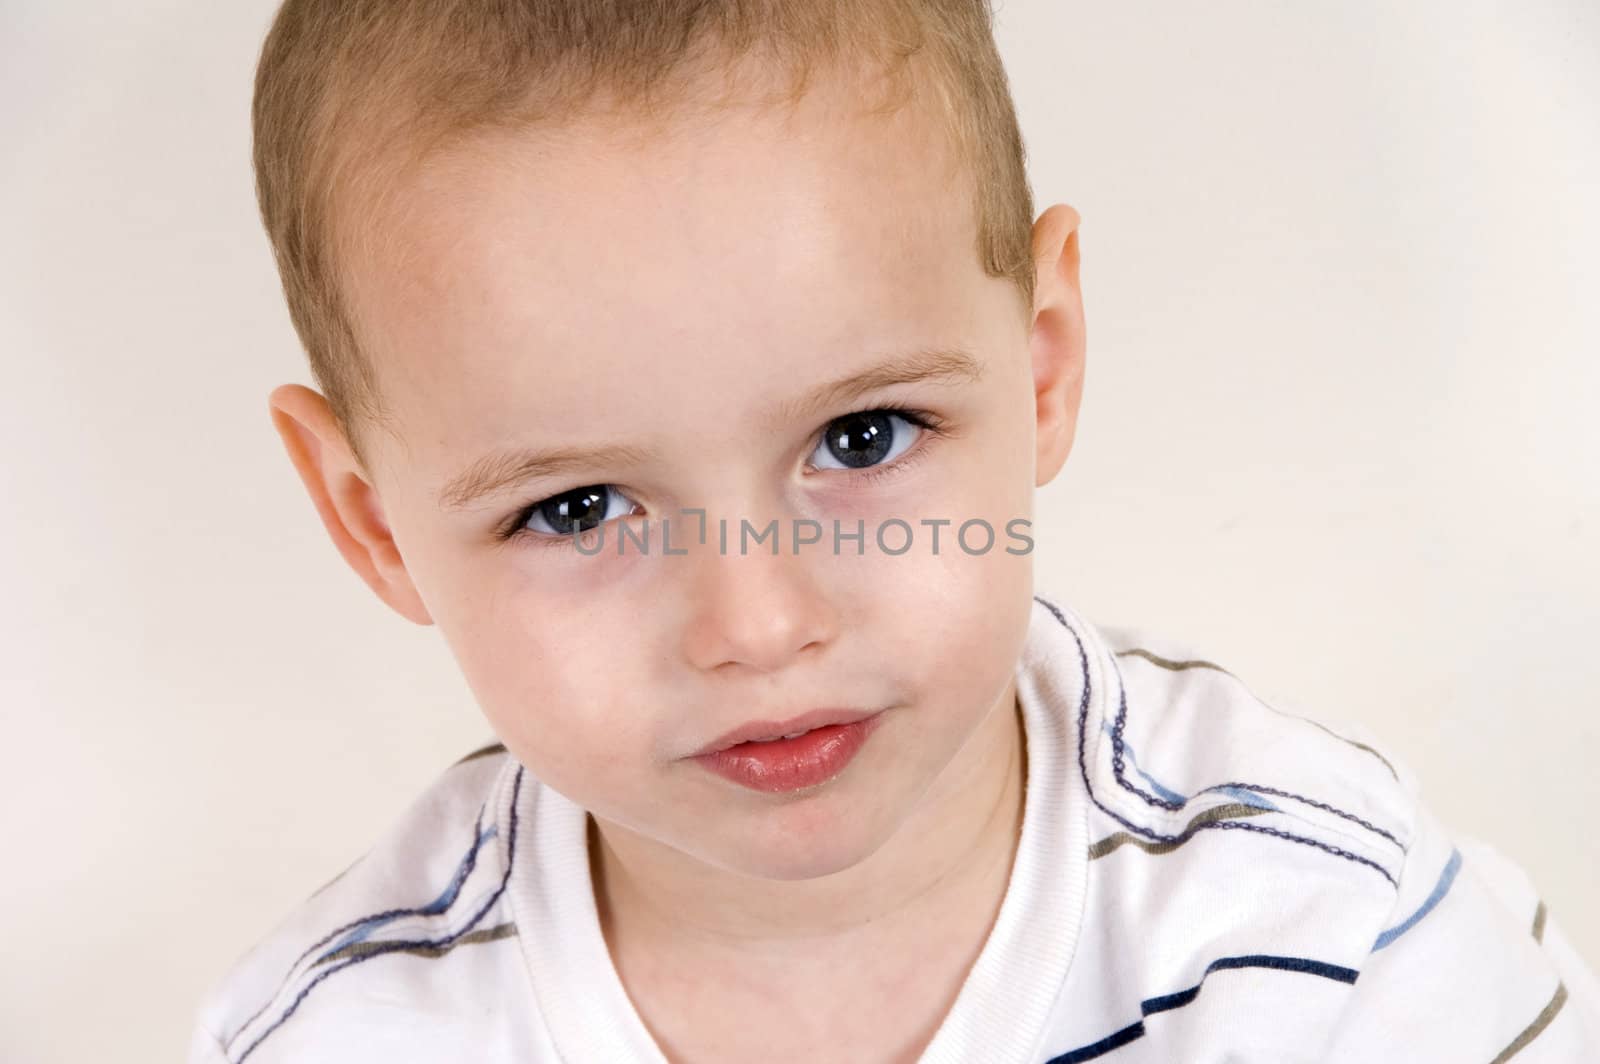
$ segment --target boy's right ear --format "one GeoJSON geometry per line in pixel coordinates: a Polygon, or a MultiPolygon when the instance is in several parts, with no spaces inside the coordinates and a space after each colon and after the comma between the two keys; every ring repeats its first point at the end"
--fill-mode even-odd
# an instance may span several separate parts
{"type": "Polygon", "coordinates": [[[386,519],[376,488],[366,480],[322,394],[298,384],[285,384],[271,391],[268,410],[274,425],[328,533],[344,559],[380,598],[403,616],[422,626],[433,622],[405,566],[386,519]]]}

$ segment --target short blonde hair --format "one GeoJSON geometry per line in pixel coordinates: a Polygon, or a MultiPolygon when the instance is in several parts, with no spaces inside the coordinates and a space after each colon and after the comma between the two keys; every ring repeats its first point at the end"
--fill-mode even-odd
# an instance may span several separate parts
{"type": "Polygon", "coordinates": [[[1025,151],[1004,70],[993,39],[990,0],[284,0],[266,37],[256,73],[252,111],[254,168],[259,207],[278,267],[291,320],[307,352],[314,376],[363,471],[371,470],[360,429],[367,424],[395,432],[379,393],[373,363],[360,350],[341,278],[356,207],[432,152],[477,132],[563,123],[601,96],[646,115],[665,105],[690,106],[705,65],[758,53],[790,77],[784,100],[798,101],[814,68],[871,64],[900,80],[911,60],[923,64],[957,158],[973,180],[979,262],[989,276],[1012,279],[1027,309],[1033,300],[1032,199],[1025,172],[1025,151]]]}

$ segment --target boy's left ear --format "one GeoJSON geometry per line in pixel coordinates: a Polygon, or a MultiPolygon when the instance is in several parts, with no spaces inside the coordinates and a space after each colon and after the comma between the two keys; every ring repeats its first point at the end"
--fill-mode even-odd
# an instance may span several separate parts
{"type": "Polygon", "coordinates": [[[1078,212],[1066,204],[1055,204],[1038,217],[1033,229],[1032,250],[1036,273],[1033,312],[1029,340],[1036,408],[1036,486],[1042,486],[1054,479],[1069,454],[1074,438],[1084,379],[1086,334],[1079,279],[1078,212]]]}

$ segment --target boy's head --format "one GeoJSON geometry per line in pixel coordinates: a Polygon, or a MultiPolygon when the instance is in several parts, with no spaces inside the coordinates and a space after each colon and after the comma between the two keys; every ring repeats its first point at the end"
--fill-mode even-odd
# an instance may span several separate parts
{"type": "Polygon", "coordinates": [[[1031,557],[1016,525],[1070,450],[1082,382],[1084,342],[1074,211],[1057,206],[1033,224],[1019,136],[982,0],[652,0],[648,2],[287,0],[264,48],[254,109],[258,190],[292,313],[326,398],[294,385],[273,392],[273,418],[340,552],[388,604],[417,623],[438,623],[495,732],[535,775],[617,829],[753,876],[802,879],[848,867],[880,847],[934,787],[958,788],[979,726],[1011,720],[1012,676],[1030,612],[1031,557]],[[746,720],[783,720],[821,708],[883,713],[871,740],[845,773],[820,788],[760,795],[707,772],[691,755],[746,720]],[[568,534],[600,520],[606,533],[592,555],[568,534]]]}

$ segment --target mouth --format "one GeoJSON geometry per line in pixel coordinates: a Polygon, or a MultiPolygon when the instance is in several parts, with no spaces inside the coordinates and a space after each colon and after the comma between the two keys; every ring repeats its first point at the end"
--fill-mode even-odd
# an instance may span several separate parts
{"type": "Polygon", "coordinates": [[[759,720],[747,722],[704,745],[689,756],[700,757],[721,751],[746,743],[769,743],[798,737],[819,728],[854,723],[876,715],[877,710],[857,710],[837,708],[823,708],[782,721],[759,720]]]}
{"type": "Polygon", "coordinates": [[[777,725],[758,722],[730,734],[753,736],[696,756],[692,759],[704,769],[750,791],[766,794],[814,793],[843,774],[864,746],[883,718],[883,711],[866,714],[823,711],[777,725]],[[775,738],[761,737],[785,726],[794,729],[775,738]],[[816,726],[802,729],[800,722],[817,721],[816,726]]]}

